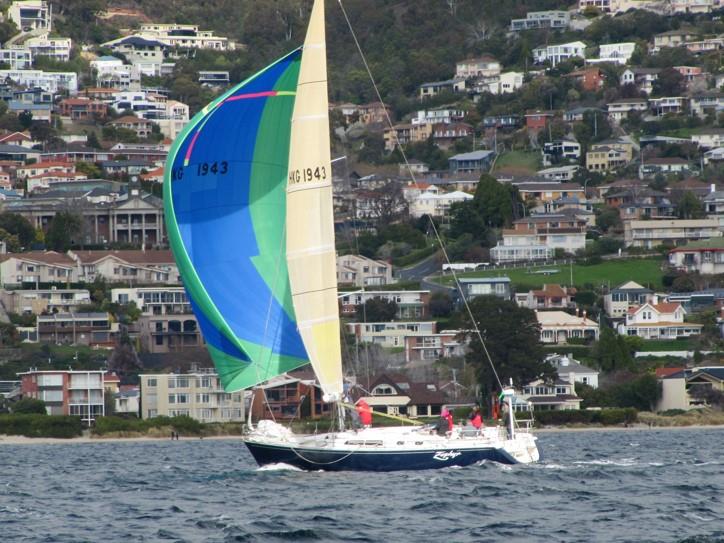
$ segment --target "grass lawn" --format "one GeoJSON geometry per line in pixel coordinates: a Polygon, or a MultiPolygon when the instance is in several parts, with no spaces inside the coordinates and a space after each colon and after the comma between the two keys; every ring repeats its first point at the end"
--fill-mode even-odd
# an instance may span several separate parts
{"type": "Polygon", "coordinates": [[[693,346],[694,344],[692,340],[687,338],[679,340],[675,339],[671,340],[644,340],[643,344],[640,351],[646,352],[675,351],[684,351],[693,350],[693,346]]]}
{"type": "MultiPolygon", "coordinates": [[[[596,287],[603,285],[614,287],[630,280],[653,289],[662,289],[662,281],[661,258],[653,259],[637,259],[606,261],[599,264],[587,265],[573,264],[572,268],[573,282],[574,286],[581,288],[584,284],[589,283],[596,287]]],[[[542,267],[528,268],[518,268],[506,270],[495,270],[479,272],[471,272],[458,275],[462,278],[508,276],[516,287],[525,289],[542,287],[544,283],[553,284],[570,285],[571,269],[569,265],[562,264],[542,267]],[[550,272],[546,274],[540,272],[545,270],[550,272]]],[[[451,285],[453,281],[451,276],[446,276],[439,281],[447,285],[451,285]]]]}
{"type": "Polygon", "coordinates": [[[541,166],[541,156],[539,152],[511,151],[500,155],[496,161],[495,166],[495,171],[505,168],[515,168],[523,170],[528,170],[535,173],[541,166]]]}

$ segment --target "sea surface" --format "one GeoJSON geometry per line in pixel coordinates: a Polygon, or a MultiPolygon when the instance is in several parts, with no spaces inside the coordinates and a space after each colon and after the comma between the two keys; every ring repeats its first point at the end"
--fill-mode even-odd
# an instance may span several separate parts
{"type": "Polygon", "coordinates": [[[0,443],[0,542],[273,542],[280,541],[441,542],[496,541],[507,542],[672,542],[703,543],[724,542],[724,429],[635,430],[540,433],[538,442],[545,459],[536,465],[510,466],[488,463],[465,468],[415,472],[377,473],[332,473],[258,468],[242,444],[235,440],[208,440],[11,445],[0,443]]]}

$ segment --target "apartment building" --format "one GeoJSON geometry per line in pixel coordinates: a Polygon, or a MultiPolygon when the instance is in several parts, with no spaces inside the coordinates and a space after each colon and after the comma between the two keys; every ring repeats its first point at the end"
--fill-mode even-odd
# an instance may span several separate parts
{"type": "Polygon", "coordinates": [[[15,70],[24,70],[32,68],[33,56],[31,50],[24,48],[2,48],[0,51],[0,63],[8,64],[10,69],[15,70]]]}
{"type": "Polygon", "coordinates": [[[719,227],[719,221],[715,219],[668,220],[636,220],[626,221],[624,225],[624,239],[626,247],[635,247],[654,248],[664,244],[676,246],[690,242],[722,237],[722,233],[719,227]]]}
{"type": "Polygon", "coordinates": [[[37,285],[42,283],[75,282],[78,278],[75,262],[67,255],[51,251],[45,252],[35,251],[24,253],[12,253],[0,254],[0,287],[16,287],[24,284],[37,285]]]}
{"type": "Polygon", "coordinates": [[[339,296],[340,310],[341,315],[347,317],[355,315],[358,306],[365,304],[369,300],[377,298],[390,302],[394,302],[397,306],[397,310],[396,319],[409,320],[423,319],[429,317],[429,303],[431,294],[429,290],[402,290],[398,291],[391,290],[387,291],[359,291],[348,293],[340,292],[339,296]]]}
{"type": "Polygon", "coordinates": [[[52,12],[52,7],[46,0],[21,0],[12,2],[7,13],[8,17],[17,27],[22,32],[29,32],[37,30],[51,30],[52,12]]]}
{"type": "Polygon", "coordinates": [[[50,37],[48,33],[31,37],[23,42],[23,46],[31,51],[33,57],[43,56],[61,62],[69,62],[72,48],[72,42],[71,38],[55,37],[50,37]]]}
{"type": "Polygon", "coordinates": [[[510,30],[514,32],[540,28],[560,29],[564,29],[568,27],[570,23],[570,15],[568,11],[552,10],[545,11],[536,11],[526,13],[526,17],[522,19],[512,19],[510,25],[510,30]]]}
{"type": "Polygon", "coordinates": [[[141,394],[141,418],[146,419],[161,416],[188,416],[204,423],[219,422],[242,422],[244,418],[243,391],[228,393],[224,391],[219,376],[213,370],[209,369],[182,374],[140,374],[141,394]]]}
{"type": "Polygon", "coordinates": [[[634,52],[636,44],[633,42],[623,42],[621,43],[600,44],[599,49],[599,58],[593,59],[588,59],[587,63],[613,63],[623,65],[627,64],[634,52]]]}
{"type": "Polygon", "coordinates": [[[40,371],[35,368],[28,371],[16,374],[21,378],[21,389],[23,397],[41,400],[46,403],[46,410],[49,415],[62,415],[79,416],[83,422],[89,426],[93,424],[96,418],[105,415],[105,394],[103,378],[106,370],[54,370],[40,371]]]}
{"type": "Polygon", "coordinates": [[[337,281],[339,285],[343,285],[361,287],[385,285],[393,283],[392,272],[392,266],[386,262],[374,260],[360,255],[346,255],[337,257],[337,281]]]}
{"type": "Polygon", "coordinates": [[[704,275],[720,274],[724,274],[724,238],[715,238],[705,241],[691,242],[684,246],[671,250],[668,255],[669,265],[677,269],[684,270],[688,272],[697,272],[704,275]]]}
{"type": "Polygon", "coordinates": [[[586,45],[580,41],[576,41],[562,44],[545,46],[539,47],[533,50],[533,59],[536,64],[542,64],[549,61],[552,67],[565,60],[575,57],[586,59],[585,53],[586,45]]]}
{"type": "Polygon", "coordinates": [[[74,72],[45,72],[41,70],[31,70],[29,69],[21,70],[4,69],[0,71],[0,81],[12,80],[15,84],[32,89],[37,87],[43,89],[43,91],[55,94],[65,91],[72,95],[78,94],[78,75],[74,72]]]}
{"type": "Polygon", "coordinates": [[[372,343],[387,348],[397,348],[405,345],[405,339],[409,336],[428,335],[436,333],[436,322],[432,321],[419,321],[417,322],[358,322],[345,324],[347,331],[355,336],[357,342],[368,343],[372,343]]]}
{"type": "Polygon", "coordinates": [[[75,312],[57,313],[45,315],[38,315],[36,320],[37,338],[39,342],[72,345],[84,345],[94,347],[115,347],[119,336],[119,324],[113,321],[110,313],[98,312],[87,313],[75,312]]]}
{"type": "Polygon", "coordinates": [[[50,289],[22,290],[0,290],[0,298],[5,309],[10,312],[20,314],[65,313],[76,311],[79,306],[91,303],[90,292],[85,289],[67,289],[54,287],[50,289]]]}
{"type": "Polygon", "coordinates": [[[142,287],[140,288],[116,288],[111,290],[111,300],[116,303],[123,304],[134,303],[141,311],[141,315],[135,325],[143,352],[162,353],[175,352],[190,348],[202,347],[204,343],[203,337],[184,287],[142,287]]]}
{"type": "Polygon", "coordinates": [[[609,120],[619,122],[624,119],[628,118],[630,113],[635,112],[642,114],[648,110],[648,100],[641,98],[629,98],[614,101],[607,104],[607,112],[609,120]]]}
{"type": "Polygon", "coordinates": [[[462,336],[464,332],[459,330],[447,330],[437,333],[405,336],[405,363],[411,363],[421,361],[433,361],[442,358],[457,357],[461,357],[465,355],[467,344],[466,340],[462,336]]]}

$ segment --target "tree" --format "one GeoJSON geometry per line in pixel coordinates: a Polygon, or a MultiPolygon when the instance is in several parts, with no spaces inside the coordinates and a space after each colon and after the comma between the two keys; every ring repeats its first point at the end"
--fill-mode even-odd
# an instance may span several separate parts
{"type": "Polygon", "coordinates": [[[366,301],[363,305],[358,305],[356,311],[357,320],[361,322],[388,322],[394,320],[396,316],[398,307],[396,302],[385,300],[379,297],[375,297],[366,301]]]}
{"type": "MultiPolygon", "coordinates": [[[[487,348],[498,376],[504,386],[512,378],[516,386],[521,386],[537,379],[554,380],[557,372],[550,364],[544,361],[544,355],[540,342],[540,328],[533,310],[520,307],[514,302],[491,296],[477,296],[469,302],[471,312],[487,348]]],[[[470,333],[470,348],[465,360],[477,368],[479,381],[484,390],[490,392],[500,387],[477,333],[470,333]]],[[[461,329],[474,330],[468,314],[461,316],[461,329]]]]}
{"type": "Polygon", "coordinates": [[[125,377],[137,374],[142,368],[142,364],[132,344],[128,335],[124,332],[121,337],[119,344],[114,350],[108,360],[108,369],[115,372],[121,377],[125,377]]]}
{"type": "Polygon", "coordinates": [[[686,191],[681,198],[676,207],[677,216],[681,219],[698,219],[704,217],[704,210],[701,202],[692,191],[686,191]]]}
{"type": "Polygon", "coordinates": [[[46,406],[44,401],[37,399],[29,398],[25,398],[15,402],[12,406],[12,412],[16,414],[47,414],[46,406]]]}
{"type": "Polygon", "coordinates": [[[8,232],[9,234],[17,236],[21,246],[27,248],[33,243],[35,236],[35,231],[31,223],[24,217],[18,214],[10,212],[0,213],[0,228],[8,232]]]}
{"type": "Polygon", "coordinates": [[[457,238],[465,234],[471,234],[473,238],[478,240],[485,239],[487,231],[488,230],[480,214],[477,204],[472,200],[464,200],[466,201],[457,202],[452,205],[450,211],[450,226],[449,233],[452,238],[457,238]]]}
{"type": "Polygon", "coordinates": [[[29,111],[23,111],[18,114],[18,119],[23,129],[25,130],[31,127],[33,120],[33,114],[29,111]]]}
{"type": "Polygon", "coordinates": [[[669,67],[664,69],[659,73],[657,78],[653,83],[653,93],[659,96],[681,96],[685,85],[684,78],[682,74],[673,68],[669,67]]]}
{"type": "Polygon", "coordinates": [[[611,328],[607,326],[602,326],[599,341],[594,350],[594,355],[602,371],[607,372],[612,372],[618,370],[631,368],[634,364],[627,344],[623,336],[619,335],[611,328]]]}
{"type": "Polygon", "coordinates": [[[505,185],[499,182],[492,176],[488,174],[482,174],[473,199],[479,214],[484,224],[493,227],[498,227],[509,226],[512,222],[513,218],[517,215],[517,209],[522,203],[516,188],[512,185],[505,185]]]}
{"type": "Polygon", "coordinates": [[[451,296],[445,291],[434,291],[430,297],[429,308],[431,316],[435,318],[448,317],[451,315],[453,308],[453,304],[451,296]]]}
{"type": "Polygon", "coordinates": [[[54,216],[49,225],[45,238],[47,246],[52,250],[64,252],[68,250],[81,232],[83,220],[80,215],[67,211],[61,211],[54,216]]]}
{"type": "Polygon", "coordinates": [[[612,229],[620,229],[622,223],[618,209],[611,207],[602,208],[596,218],[596,223],[605,233],[612,229]]]}
{"type": "Polygon", "coordinates": [[[661,386],[655,376],[651,374],[646,374],[634,380],[630,380],[617,386],[611,391],[614,403],[618,407],[632,407],[642,411],[654,411],[657,404],[661,396],[661,386]]]}

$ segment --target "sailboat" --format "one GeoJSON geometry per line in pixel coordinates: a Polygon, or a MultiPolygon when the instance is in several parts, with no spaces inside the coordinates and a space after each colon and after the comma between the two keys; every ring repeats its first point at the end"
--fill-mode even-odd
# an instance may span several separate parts
{"type": "Polygon", "coordinates": [[[242,438],[258,464],[286,463],[306,470],[352,470],[381,471],[462,466],[486,460],[508,463],[529,463],[539,459],[534,435],[515,426],[511,389],[504,390],[509,406],[509,423],[470,433],[458,428],[441,437],[426,428],[404,426],[352,429],[344,428],[344,394],[337,289],[328,110],[324,1],[315,0],[304,44],[212,101],[191,120],[172,146],[165,171],[164,204],[169,241],[194,312],[225,390],[231,392],[249,388],[311,362],[325,401],[335,404],[339,427],[325,434],[298,435],[272,420],[257,421],[242,438]]]}

